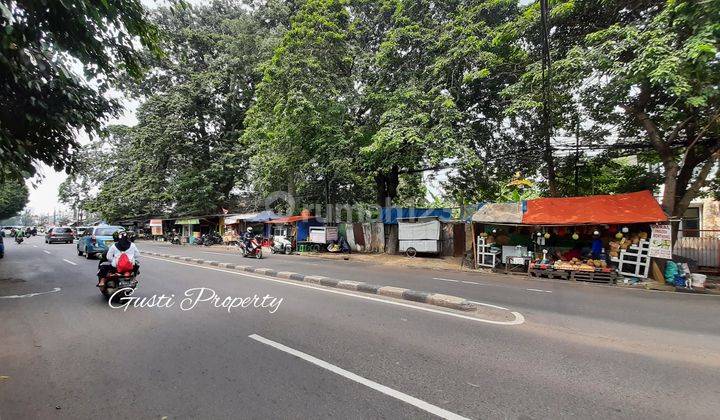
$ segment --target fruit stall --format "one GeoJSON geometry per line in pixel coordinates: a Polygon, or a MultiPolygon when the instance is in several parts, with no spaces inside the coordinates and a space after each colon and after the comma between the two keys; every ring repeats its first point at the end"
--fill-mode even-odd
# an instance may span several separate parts
{"type": "Polygon", "coordinates": [[[477,239],[478,261],[481,265],[489,243],[493,252],[501,251],[496,261],[506,264],[506,273],[512,263],[525,263],[528,276],[555,278],[577,281],[612,283],[623,277],[647,278],[652,256],[650,242],[654,227],[669,221],[667,217],[649,190],[635,193],[561,198],[544,198],[484,207],[473,216],[473,232],[478,232],[477,239]]]}
{"type": "Polygon", "coordinates": [[[611,283],[624,276],[646,278],[650,267],[649,238],[654,224],[669,222],[667,216],[649,191],[624,194],[561,198],[546,198],[528,201],[527,210],[523,217],[523,223],[535,226],[539,235],[548,240],[542,255],[538,255],[529,265],[528,275],[551,277],[559,276],[568,280],[611,283]]]}

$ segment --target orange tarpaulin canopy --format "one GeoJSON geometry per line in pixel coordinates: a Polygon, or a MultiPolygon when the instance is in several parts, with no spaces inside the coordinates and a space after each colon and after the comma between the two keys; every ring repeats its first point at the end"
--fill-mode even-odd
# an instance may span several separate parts
{"type": "Polygon", "coordinates": [[[611,195],[601,195],[581,197],[557,198],[544,198],[527,201],[527,210],[523,216],[522,223],[530,225],[575,225],[598,224],[621,224],[667,222],[668,218],[650,191],[639,191],[641,192],[611,195]]]}
{"type": "Polygon", "coordinates": [[[271,224],[276,224],[293,223],[299,221],[307,221],[315,219],[315,216],[309,215],[299,215],[295,216],[289,216],[271,220],[264,222],[271,224]]]}

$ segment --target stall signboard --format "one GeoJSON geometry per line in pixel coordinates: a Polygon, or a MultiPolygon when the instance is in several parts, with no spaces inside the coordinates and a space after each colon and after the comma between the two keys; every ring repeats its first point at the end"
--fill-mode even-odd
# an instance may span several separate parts
{"type": "Polygon", "coordinates": [[[672,245],[671,228],[669,223],[657,224],[653,225],[651,235],[648,255],[653,258],[672,259],[672,245]]]}
{"type": "Polygon", "coordinates": [[[160,236],[163,235],[162,223],[162,219],[151,219],[149,225],[151,227],[152,235],[156,236],[160,236]]]}

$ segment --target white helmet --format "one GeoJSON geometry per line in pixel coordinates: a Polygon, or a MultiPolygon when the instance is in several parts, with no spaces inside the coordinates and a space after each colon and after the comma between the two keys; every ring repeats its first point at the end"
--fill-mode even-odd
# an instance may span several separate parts
{"type": "Polygon", "coordinates": [[[250,227],[248,227],[247,230],[248,233],[251,233],[252,232],[252,228],[250,227]]]}

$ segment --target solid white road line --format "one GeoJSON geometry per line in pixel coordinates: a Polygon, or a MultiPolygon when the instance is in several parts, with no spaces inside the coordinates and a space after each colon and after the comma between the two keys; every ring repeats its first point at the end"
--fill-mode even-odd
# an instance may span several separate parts
{"type": "Polygon", "coordinates": [[[57,287],[56,286],[53,290],[45,292],[39,292],[26,294],[22,295],[18,295],[0,296],[0,299],[14,299],[32,297],[57,292],[61,290],[61,288],[57,287]]]}
{"type": "Polygon", "coordinates": [[[484,303],[475,301],[471,301],[469,302],[484,306],[504,310],[510,310],[507,308],[495,305],[484,303]]]}
{"type": "Polygon", "coordinates": [[[74,262],[70,261],[66,259],[63,259],[64,262],[65,260],[65,262],[75,266],[76,265],[78,265],[74,262]]]}
{"type": "Polygon", "coordinates": [[[416,407],[424,411],[445,419],[467,419],[467,418],[444,409],[409,395],[360,376],[337,366],[302,352],[255,334],[250,334],[249,338],[277,349],[306,361],[341,376],[368,387],[372,389],[416,407]]]}
{"type": "Polygon", "coordinates": [[[219,255],[230,256],[239,256],[242,255],[238,252],[239,253],[233,253],[229,252],[225,253],[218,252],[202,251],[201,251],[202,253],[209,254],[219,255]]]}
{"type": "Polygon", "coordinates": [[[43,250],[43,252],[47,254],[51,254],[52,253],[46,250],[43,250]]]}
{"type": "Polygon", "coordinates": [[[539,292],[552,293],[552,291],[546,290],[536,289],[532,288],[528,288],[525,290],[539,292]]]}
{"type": "Polygon", "coordinates": [[[443,278],[432,278],[435,280],[439,280],[449,282],[459,282],[459,280],[443,278]]]}
{"type": "Polygon", "coordinates": [[[319,291],[341,295],[404,307],[417,310],[428,312],[484,323],[507,326],[519,325],[525,322],[524,316],[517,312],[511,312],[516,318],[512,321],[498,321],[485,319],[441,310],[378,298],[345,292],[337,290],[290,281],[283,280],[266,276],[206,266],[202,266],[183,262],[143,255],[143,258],[163,261],[169,263],[183,265],[197,268],[222,272],[242,276],[275,282],[292,286],[317,290],[319,291]]]}
{"type": "Polygon", "coordinates": [[[484,284],[476,282],[470,281],[460,281],[463,283],[467,284],[480,285],[484,285],[484,284]]]}
{"type": "Polygon", "coordinates": [[[39,247],[37,245],[33,245],[34,249],[35,248],[39,247]]]}

